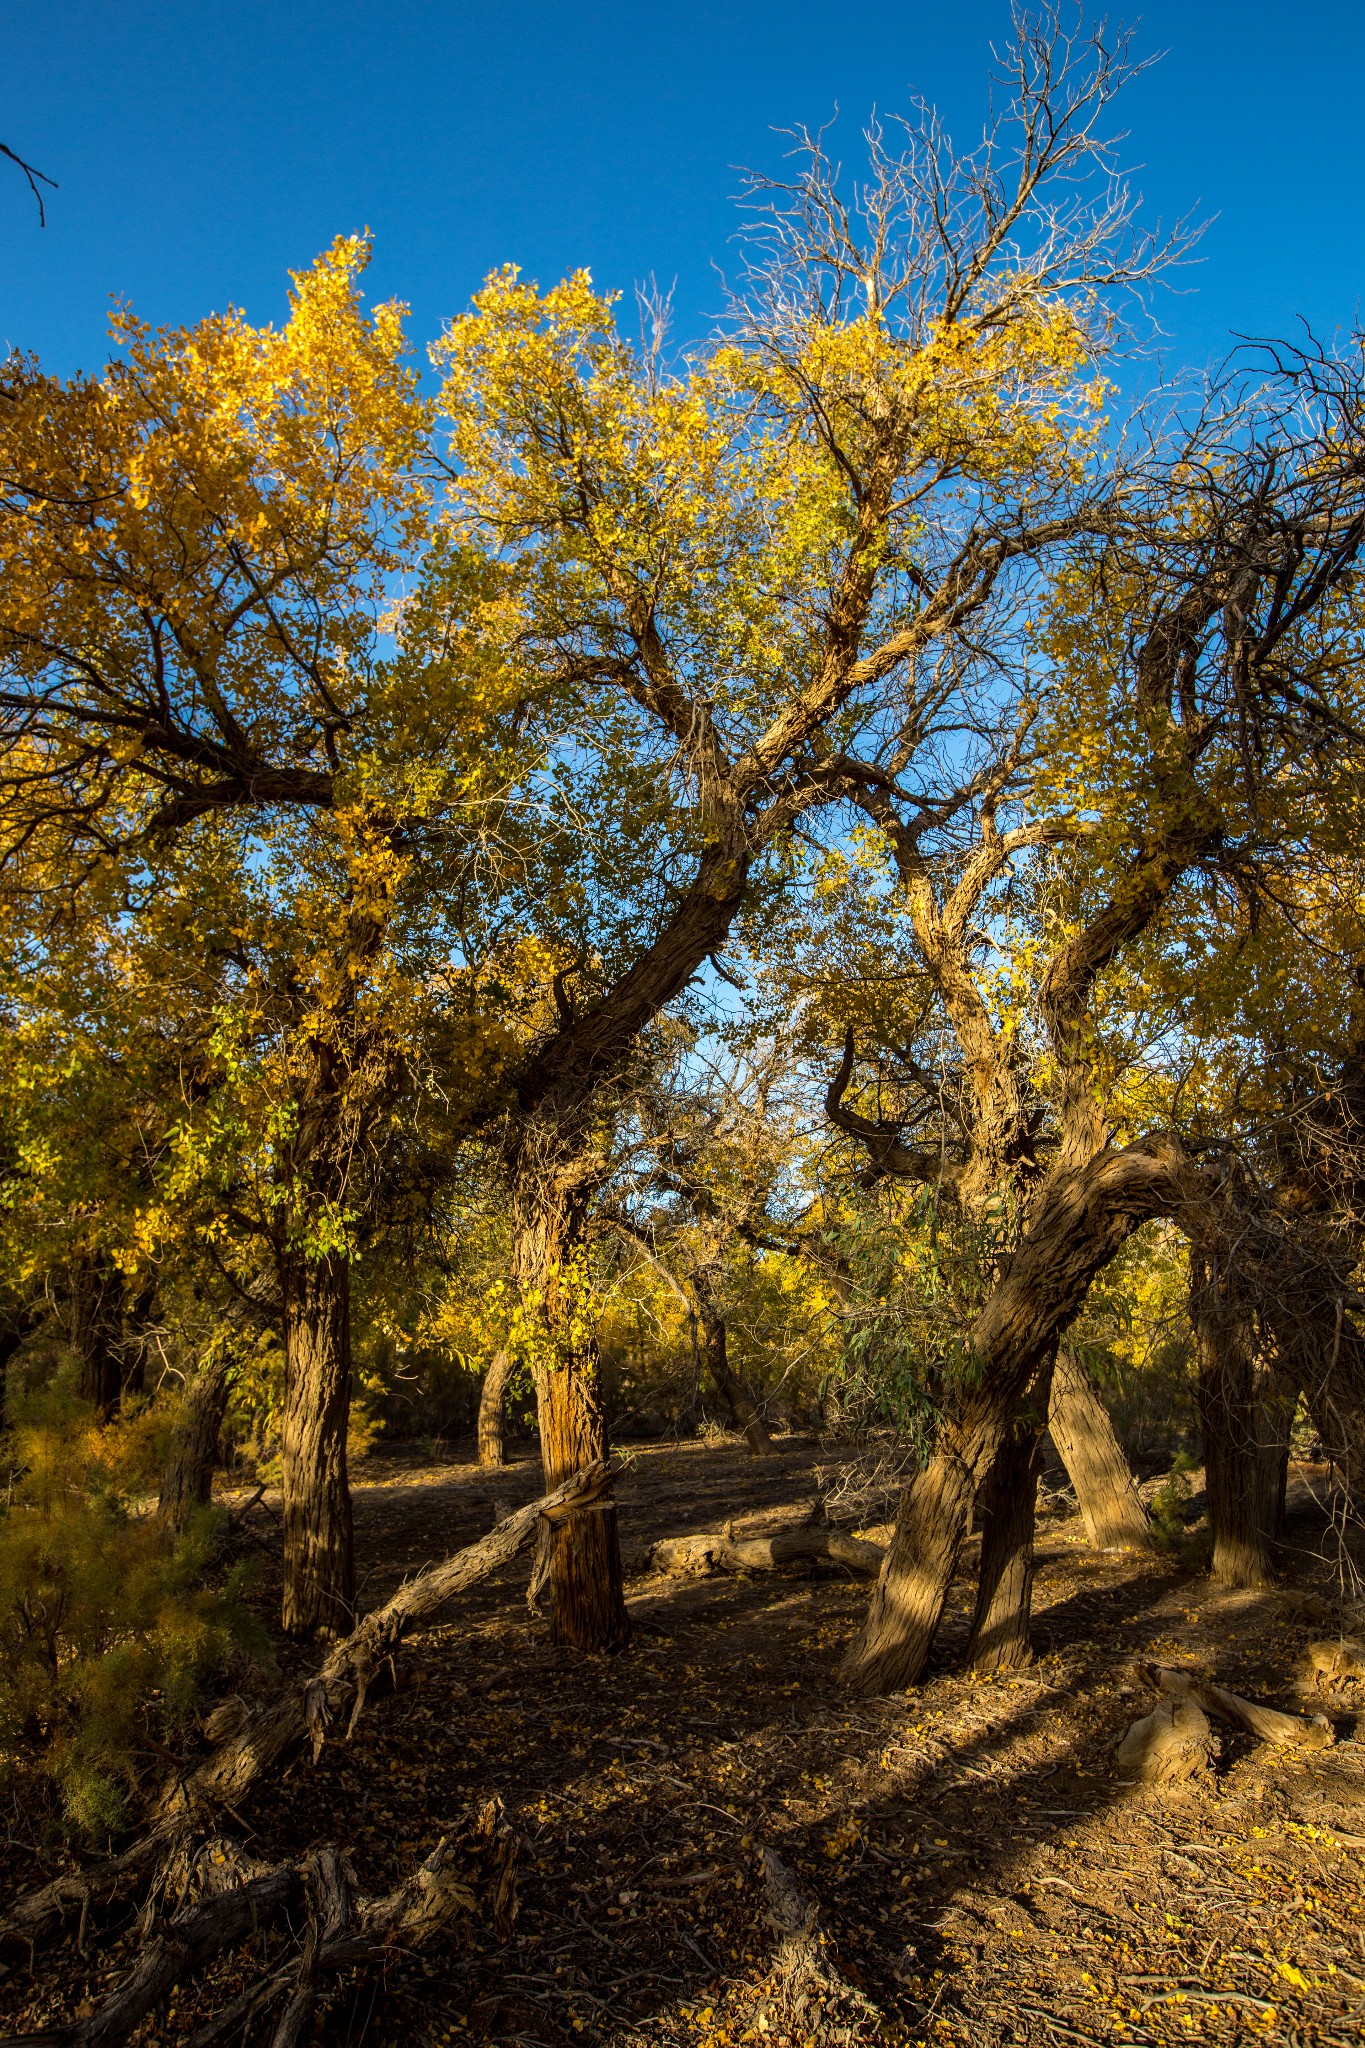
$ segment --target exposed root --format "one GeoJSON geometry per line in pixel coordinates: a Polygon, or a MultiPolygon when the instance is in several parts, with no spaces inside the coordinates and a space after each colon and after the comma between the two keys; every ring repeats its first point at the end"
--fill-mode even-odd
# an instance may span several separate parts
{"type": "Polygon", "coordinates": [[[250,1985],[192,2037],[191,2048],[210,2048],[278,2011],[271,2048],[290,2048],[311,2036],[322,1980],[400,1950],[417,1950],[457,1912],[473,1912],[481,1890],[488,1895],[501,1933],[509,1932],[515,1912],[512,1894],[515,1839],[497,1799],[485,1803],[467,1833],[456,1844],[445,1839],[399,1888],[376,1899],[360,1895],[345,1854],[329,1843],[312,1849],[299,1863],[259,1864],[230,1841],[208,1844],[182,1869],[186,1886],[200,1896],[149,1930],[136,1964],[122,1986],[93,2013],[60,2029],[22,2038],[17,2048],[89,2048],[126,2041],[173,1987],[189,1983],[225,1952],[304,1906],[307,1928],[250,1985]]]}
{"type": "Polygon", "coordinates": [[[840,2029],[846,2042],[857,2039],[864,2025],[878,2025],[885,2018],[877,2006],[837,1971],[820,1928],[818,1903],[802,1890],[792,1870],[774,1850],[762,1845],[759,1851],[770,1924],[781,1937],[768,1984],[768,1993],[789,2031],[803,2035],[821,2027],[821,2038],[828,2038],[825,2029],[840,2029]]]}
{"type": "Polygon", "coordinates": [[[1194,1703],[1206,1713],[1246,1729],[1259,1740],[1274,1745],[1315,1750],[1330,1746],[1336,1738],[1331,1724],[1323,1714],[1308,1719],[1248,1700],[1187,1670],[1144,1663],[1139,1669],[1144,1679],[1157,1690],[1194,1703]]]}
{"type": "Polygon", "coordinates": [[[1116,1764],[1121,1775],[1145,1784],[1170,1786],[1209,1776],[1219,1754],[1219,1742],[1202,1707],[1193,1698],[1179,1698],[1161,1702],[1151,1713],[1131,1725],[1116,1750],[1116,1764]]]}
{"type": "Polygon", "coordinates": [[[1308,1645],[1305,1654],[1309,1681],[1320,1691],[1365,1680],[1365,1642],[1344,1638],[1314,1642],[1308,1645]]]}

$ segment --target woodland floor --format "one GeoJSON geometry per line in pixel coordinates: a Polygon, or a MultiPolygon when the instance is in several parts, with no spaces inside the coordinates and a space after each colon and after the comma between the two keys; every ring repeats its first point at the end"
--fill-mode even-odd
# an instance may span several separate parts
{"type": "MultiPolygon", "coordinates": [[[[1040,1523],[1034,1666],[1006,1680],[972,1681],[949,1667],[965,1636],[968,1582],[958,1587],[936,1669],[914,1692],[871,1703],[845,1697],[832,1671],[865,1606],[868,1586],[822,1564],[739,1578],[630,1580],[634,1646],[611,1661],[556,1653],[523,1601],[527,1559],[481,1587],[405,1648],[400,1690],[370,1705],[353,1740],[263,1786],[239,1817],[259,1855],[339,1840],[371,1893],[397,1881],[482,1794],[499,1792],[523,1840],[518,1929],[507,1943],[478,1923],[340,1994],[314,2039],[351,2044],[602,2044],[602,2048],[725,2048],[741,2042],[1040,2043],[1263,2041],[1358,2045],[1365,2012],[1365,1697],[1330,1701],[1339,1742],[1313,1756],[1265,1749],[1228,1734],[1212,1788],[1156,1795],[1116,1783],[1111,1753],[1124,1727],[1152,1704],[1128,1673],[1135,1657],[1204,1662],[1226,1685],[1292,1706],[1305,1642],[1325,1631],[1296,1612],[1293,1591],[1228,1596],[1174,1558],[1090,1552],[1077,1517],[1040,1523]],[[769,1982],[774,1948],[754,1844],[775,1847],[817,1901],[836,1965],[886,2017],[851,2034],[818,2015],[790,2034],[769,1982]]],[[[526,1450],[502,1475],[381,1452],[358,1467],[354,1512],[367,1607],[410,1571],[482,1534],[495,1515],[538,1491],[538,1465],[526,1450]]],[[[814,1440],[787,1438],[773,1460],[751,1460],[740,1446],[653,1446],[635,1452],[619,1497],[628,1572],[653,1539],[811,1497],[823,1453],[814,1440]]],[[[82,1960],[71,1938],[36,1979],[17,1966],[0,1981],[0,2025],[18,2031],[67,2018],[118,1980],[130,1951],[121,1940],[82,1960]]],[[[1334,1597],[1309,1468],[1294,1472],[1284,1586],[1334,1597]]],[[[181,2042],[235,1986],[230,1964],[140,2036],[146,2043],[181,2042]]],[[[8,1888],[55,1867],[15,1815],[2,1874],[8,1888]]]]}

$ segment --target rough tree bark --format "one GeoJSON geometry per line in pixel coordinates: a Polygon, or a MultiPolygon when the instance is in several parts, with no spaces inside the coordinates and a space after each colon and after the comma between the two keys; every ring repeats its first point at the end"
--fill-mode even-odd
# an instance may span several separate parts
{"type": "Polygon", "coordinates": [[[1047,1429],[1075,1489],[1089,1540],[1096,1549],[1118,1548],[1151,1549],[1153,1538],[1137,1486],[1107,1411],[1082,1362],[1066,1344],[1060,1346],[1053,1379],[1047,1429]]]}
{"type": "Polygon", "coordinates": [[[281,1273],[285,1351],[285,1392],[281,1453],[284,1535],[283,1627],[294,1635],[327,1639],[347,1635],[354,1621],[353,1538],[346,1451],[350,1396],[350,1271],[344,1254],[334,1253],[320,1259],[286,1256],[281,1273]]]}
{"type": "Polygon", "coordinates": [[[480,1395],[477,1428],[477,1458],[481,1468],[501,1468],[506,1462],[504,1405],[508,1386],[515,1368],[516,1360],[512,1350],[504,1348],[495,1353],[485,1373],[480,1395]]]}
{"type": "MultiPolygon", "coordinates": [[[[515,1199],[515,1266],[525,1332],[534,1370],[543,1469],[547,1491],[557,1488],[578,1471],[608,1459],[607,1429],[600,1397],[595,1319],[583,1275],[583,1194],[542,1150],[537,1163],[522,1159],[515,1199]]],[[[625,1647],[631,1630],[624,1599],[618,1524],[614,1499],[608,1491],[588,1506],[575,1509],[548,1526],[545,1536],[552,1640],[557,1644],[608,1653],[625,1647]]]]}
{"type": "Polygon", "coordinates": [[[1028,1386],[1050,1360],[1060,1337],[1078,1313],[1093,1280],[1142,1221],[1171,1210],[1179,1202],[1187,1170],[1186,1155],[1176,1139],[1163,1133],[1119,1151],[1101,1151],[1085,1165],[1057,1173],[1040,1195],[1031,1223],[974,1326],[975,1383],[965,1392],[959,1414],[947,1422],[925,1470],[904,1493],[893,1537],[862,1629],[843,1660],[842,1675],[851,1686],[868,1695],[914,1684],[928,1657],[954,1574],[972,1503],[1002,1444],[1028,1386]]]}
{"type": "Polygon", "coordinates": [[[209,1505],[221,1432],[231,1388],[231,1356],[220,1343],[203,1362],[186,1389],[174,1428],[168,1461],[162,1477],[157,1513],[162,1523],[176,1535],[182,1533],[195,1509],[209,1505]]]}
{"type": "Polygon", "coordinates": [[[1211,1575],[1229,1587],[1256,1587],[1271,1583],[1274,1577],[1258,1481],[1262,1460],[1253,1357],[1254,1329],[1222,1248],[1212,1238],[1192,1246],[1190,1265],[1190,1313],[1195,1332],[1198,1369],[1198,1398],[1213,1549],[1211,1575]]]}
{"type": "Polygon", "coordinates": [[[1030,1627],[1034,1562],[1033,1551],[1038,1480],[1042,1469],[1042,1447],[1053,1366],[1049,1360],[1004,1436],[988,1474],[979,1503],[982,1519],[981,1550],[975,1610],[967,1657],[974,1670],[988,1672],[1017,1668],[1031,1660],[1030,1627]]]}

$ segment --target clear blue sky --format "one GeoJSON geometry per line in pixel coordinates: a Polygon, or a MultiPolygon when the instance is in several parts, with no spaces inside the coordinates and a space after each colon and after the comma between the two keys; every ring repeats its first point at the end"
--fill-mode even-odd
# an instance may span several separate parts
{"type": "MultiPolygon", "coordinates": [[[[377,239],[372,288],[411,301],[418,339],[430,339],[491,267],[512,260],[541,281],[586,264],[600,283],[627,288],[651,272],[676,286],[681,328],[695,333],[720,302],[710,265],[732,264],[734,165],[776,166],[774,127],[841,114],[841,152],[852,162],[868,108],[896,109],[913,86],[938,103],[962,142],[979,130],[990,39],[1008,30],[1005,4],[808,0],[382,0],[212,0],[49,0],[47,7],[6,8],[2,139],[60,181],[43,232],[19,172],[0,164],[0,342],[34,349],[61,373],[102,361],[110,294],[156,321],[183,322],[232,301],[260,321],[281,315],[286,276],[339,233],[369,225],[377,239]]],[[[1300,313],[1329,333],[1358,315],[1365,250],[1365,9],[1336,0],[1154,0],[1140,12],[1141,45],[1169,53],[1133,90],[1123,118],[1152,212],[1217,214],[1183,296],[1161,304],[1173,360],[1198,364],[1221,352],[1228,331],[1284,332],[1300,313]]]]}

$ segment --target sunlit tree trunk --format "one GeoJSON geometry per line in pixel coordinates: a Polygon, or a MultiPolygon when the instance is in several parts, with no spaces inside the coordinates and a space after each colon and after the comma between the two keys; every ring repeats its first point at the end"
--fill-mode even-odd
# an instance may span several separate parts
{"type": "Polygon", "coordinates": [[[1172,1139],[1158,1138],[1098,1155],[1082,1166],[1059,1173],[1041,1194],[1029,1229],[1010,1259],[972,1331],[973,1383],[963,1396],[958,1414],[946,1422],[925,1471],[907,1488],[864,1626],[843,1660],[842,1675],[857,1690],[872,1695],[916,1683],[929,1656],[957,1564],[971,1506],[1010,1430],[1025,1392],[1052,1359],[1059,1339],[1077,1315],[1094,1278],[1147,1217],[1168,1212],[1179,1196],[1184,1155],[1172,1139]]]}
{"type": "Polygon", "coordinates": [[[1048,1364],[1008,1430],[992,1464],[978,1503],[981,1513],[981,1550],[975,1610],[967,1658],[975,1670],[989,1672],[1020,1667],[1031,1660],[1030,1633],[1037,1489],[1042,1466],[1042,1448],[1052,1366],[1048,1364]]]}
{"type": "Polygon", "coordinates": [[[480,1394],[477,1428],[477,1463],[483,1468],[497,1468],[505,1465],[505,1402],[507,1389],[515,1369],[515,1355],[505,1347],[494,1354],[486,1370],[480,1394]]]}
{"type": "Polygon", "coordinates": [[[1095,1548],[1151,1548],[1153,1539],[1137,1485],[1105,1407],[1080,1359],[1063,1343],[1055,1367],[1047,1428],[1075,1489],[1089,1540],[1095,1548]]]}
{"type": "Polygon", "coordinates": [[[355,1619],[352,1519],[347,1470],[347,1437],[350,1397],[350,1269],[345,1255],[336,1253],[320,1259],[286,1255],[281,1271],[285,1350],[285,1393],[281,1452],[284,1534],[283,1627],[299,1636],[333,1637],[349,1632],[355,1619]]]}
{"type": "MultiPolygon", "coordinates": [[[[526,1346],[533,1360],[542,1459],[547,1490],[552,1490],[583,1467],[608,1456],[606,1424],[600,1398],[595,1319],[582,1268],[581,1203],[544,1168],[519,1174],[515,1198],[515,1260],[526,1346]]],[[[629,1641],[630,1627],[624,1600],[617,1514],[614,1500],[606,1495],[589,1507],[568,1512],[550,1528],[548,1570],[551,1633],[554,1643],[592,1651],[617,1651],[629,1641]]]]}

